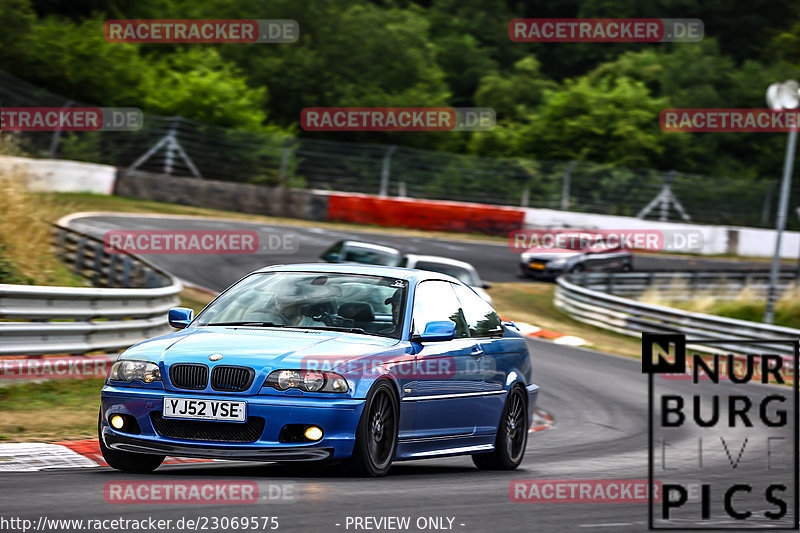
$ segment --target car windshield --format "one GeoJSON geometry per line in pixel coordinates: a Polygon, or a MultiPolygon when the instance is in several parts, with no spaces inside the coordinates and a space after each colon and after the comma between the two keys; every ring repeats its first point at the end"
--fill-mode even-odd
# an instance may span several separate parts
{"type": "Polygon", "coordinates": [[[363,246],[351,245],[346,250],[343,262],[354,262],[374,265],[395,266],[399,263],[400,259],[399,253],[377,248],[363,246]]]}
{"type": "Polygon", "coordinates": [[[420,261],[415,264],[414,268],[422,270],[431,271],[451,276],[471,286],[478,286],[480,283],[476,276],[469,270],[459,266],[434,262],[420,261]]]}
{"type": "Polygon", "coordinates": [[[267,272],[253,274],[245,278],[226,291],[203,311],[194,322],[195,326],[235,325],[261,327],[286,327],[339,330],[396,338],[401,338],[403,315],[402,311],[407,293],[408,281],[386,277],[344,274],[303,272],[267,272]]]}

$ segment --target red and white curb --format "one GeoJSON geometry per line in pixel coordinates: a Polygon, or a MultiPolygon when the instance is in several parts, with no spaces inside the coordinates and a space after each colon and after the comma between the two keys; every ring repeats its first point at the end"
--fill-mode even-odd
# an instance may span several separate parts
{"type": "Polygon", "coordinates": [[[514,322],[521,333],[528,337],[550,340],[557,344],[576,347],[585,346],[592,344],[577,336],[568,335],[550,330],[544,329],[534,325],[522,322],[514,322]]]}
{"type": "MultiPolygon", "coordinates": [[[[47,443],[10,443],[0,444],[0,472],[28,472],[58,468],[82,468],[104,466],[108,466],[101,454],[98,440],[94,438],[84,440],[47,443]]],[[[184,458],[168,457],[164,464],[193,463],[203,463],[217,461],[212,459],[184,458]]]]}
{"type": "Polygon", "coordinates": [[[555,425],[555,421],[551,415],[538,407],[534,407],[533,420],[529,432],[536,432],[548,429],[555,425]]]}

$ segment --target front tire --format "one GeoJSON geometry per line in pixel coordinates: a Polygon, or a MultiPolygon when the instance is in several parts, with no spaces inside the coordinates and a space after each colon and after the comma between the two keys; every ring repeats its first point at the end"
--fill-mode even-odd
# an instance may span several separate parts
{"type": "Polygon", "coordinates": [[[381,477],[386,475],[390,468],[397,449],[399,412],[398,400],[392,385],[385,381],[379,381],[369,394],[356,433],[355,445],[352,456],[344,462],[344,469],[348,474],[363,477],[381,477]]]}
{"type": "Polygon", "coordinates": [[[526,400],[521,387],[513,387],[507,399],[502,414],[496,437],[494,451],[490,453],[472,455],[473,462],[478,469],[485,470],[512,470],[517,468],[522,461],[526,450],[528,433],[526,400]]]}
{"type": "Polygon", "coordinates": [[[102,432],[101,415],[98,416],[98,436],[100,448],[103,457],[108,464],[112,468],[126,472],[139,473],[148,473],[153,471],[161,465],[166,456],[161,455],[143,454],[110,449],[105,444],[102,437],[102,432]]]}

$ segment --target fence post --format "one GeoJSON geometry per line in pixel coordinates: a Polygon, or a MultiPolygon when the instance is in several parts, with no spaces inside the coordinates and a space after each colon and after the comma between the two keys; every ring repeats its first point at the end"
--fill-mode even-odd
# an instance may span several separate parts
{"type": "Polygon", "coordinates": [[[290,151],[289,147],[291,146],[292,142],[292,138],[287,138],[284,142],[281,154],[280,169],[280,173],[279,177],[281,184],[285,184],[286,176],[287,178],[289,159],[290,151]]]}
{"type": "Polygon", "coordinates": [[[568,165],[565,171],[562,182],[561,209],[565,211],[569,210],[570,202],[571,174],[574,168],[578,161],[572,160],[568,165]]]}
{"type": "MultiPolygon", "coordinates": [[[[61,130],[57,128],[53,133],[49,150],[49,158],[55,158],[57,154],[58,147],[60,142],[61,130]]],[[[65,104],[61,109],[67,109],[73,104],[73,100],[68,100],[65,104]]]]}
{"type": "Polygon", "coordinates": [[[761,225],[766,227],[769,223],[770,208],[772,203],[772,199],[775,189],[778,184],[778,181],[771,181],[769,185],[767,192],[765,196],[762,210],[761,225]]]}
{"type": "Polygon", "coordinates": [[[390,165],[392,153],[394,152],[397,147],[392,144],[387,150],[383,158],[381,176],[380,189],[379,196],[384,197],[388,196],[388,192],[390,172],[390,165]]]}
{"type": "Polygon", "coordinates": [[[525,208],[529,207],[529,199],[530,189],[527,187],[523,189],[521,197],[521,201],[520,203],[521,207],[525,208]]]}

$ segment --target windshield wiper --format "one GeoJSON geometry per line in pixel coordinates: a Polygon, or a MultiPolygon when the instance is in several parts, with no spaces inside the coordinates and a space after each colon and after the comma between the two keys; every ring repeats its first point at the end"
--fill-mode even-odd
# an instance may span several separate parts
{"type": "Polygon", "coordinates": [[[266,327],[291,327],[288,326],[267,321],[231,321],[227,322],[222,322],[210,323],[206,326],[243,326],[266,327]]]}
{"type": "Polygon", "coordinates": [[[324,330],[339,331],[344,332],[360,334],[367,334],[365,330],[361,328],[352,327],[330,326],[296,326],[301,329],[324,330]]]}

